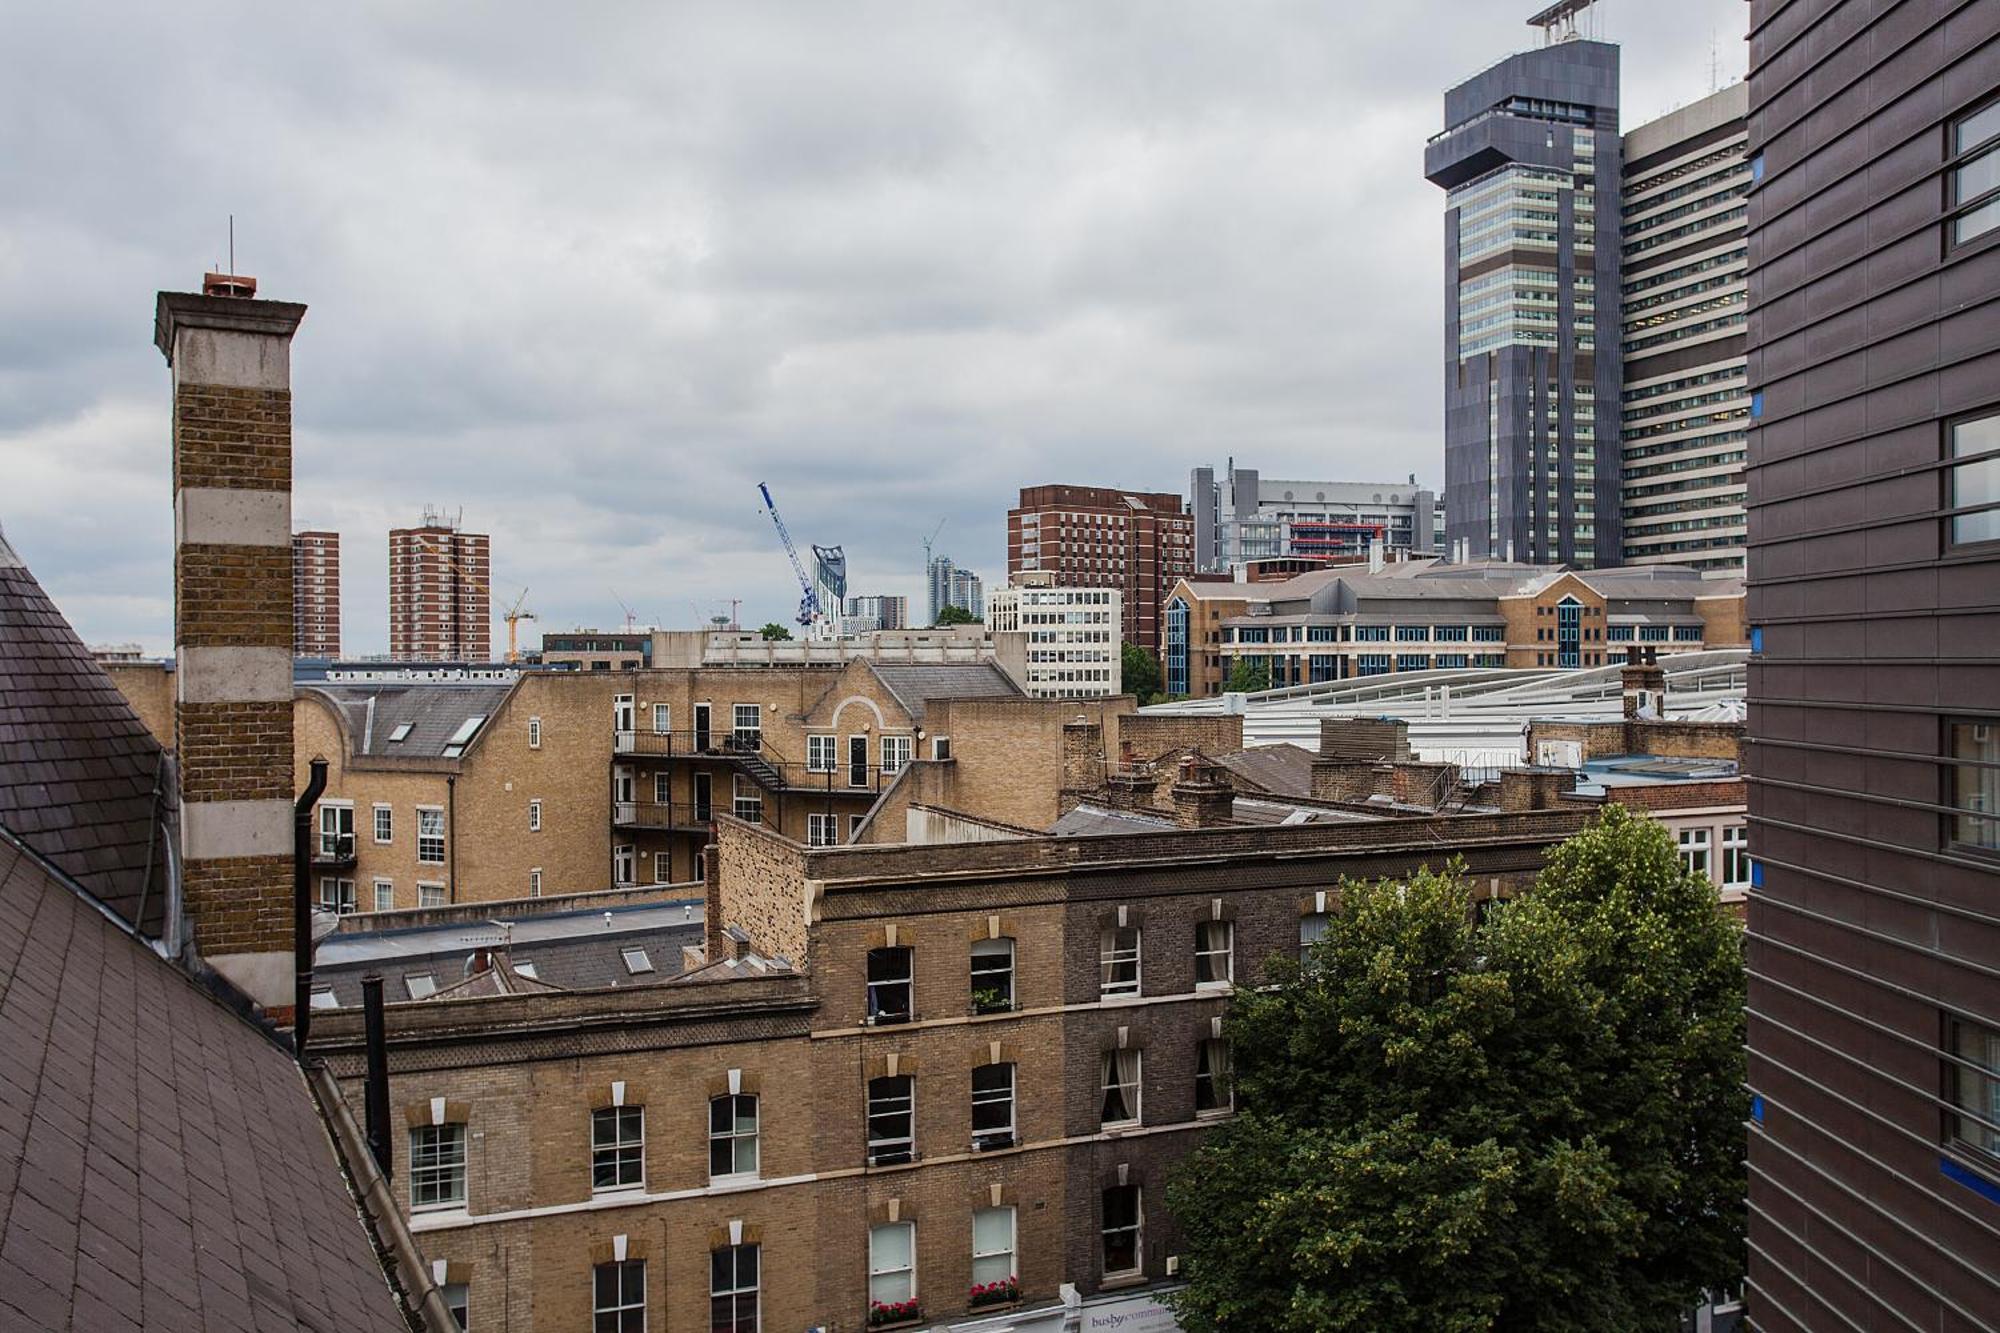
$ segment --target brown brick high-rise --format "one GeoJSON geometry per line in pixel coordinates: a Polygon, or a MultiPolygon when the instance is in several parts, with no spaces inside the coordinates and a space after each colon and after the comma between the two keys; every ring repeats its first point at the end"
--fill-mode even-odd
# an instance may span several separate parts
{"type": "Polygon", "coordinates": [[[156,342],[172,370],[175,533],[176,744],[181,772],[184,896],[199,951],[218,972],[261,1005],[288,1005],[292,995],[292,600],[290,340],[305,311],[304,305],[249,299],[255,282],[210,275],[205,294],[160,292],[156,309],[156,342]]]}
{"type": "Polygon", "coordinates": [[[491,659],[490,536],[460,531],[457,525],[427,512],[423,525],[389,532],[390,652],[398,660],[486,661],[491,659]]]}
{"type": "Polygon", "coordinates": [[[302,531],[293,535],[294,653],[298,657],[337,658],[341,652],[340,535],[330,531],[302,531]]]}
{"type": "Polygon", "coordinates": [[[1194,520],[1179,494],[1126,492],[1111,488],[1049,485],[1021,489],[1019,505],[1008,515],[1008,576],[1027,570],[1054,570],[1063,586],[1118,588],[1123,598],[1123,639],[1158,653],[1162,647],[1162,609],[1177,580],[1192,572],[1194,520]]]}

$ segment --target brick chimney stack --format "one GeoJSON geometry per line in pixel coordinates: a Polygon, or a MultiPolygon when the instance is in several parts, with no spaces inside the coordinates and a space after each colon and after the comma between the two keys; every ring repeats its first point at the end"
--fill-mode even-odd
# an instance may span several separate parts
{"type": "Polygon", "coordinates": [[[1184,829],[1218,827],[1233,823],[1234,788],[1228,772],[1197,752],[1182,760],[1179,777],[1171,789],[1176,825],[1184,829]]]}
{"type": "Polygon", "coordinates": [[[1666,673],[1658,663],[1656,648],[1647,647],[1642,657],[1640,647],[1630,645],[1621,673],[1623,716],[1627,721],[1663,720],[1665,716],[1666,673]]]}
{"type": "Polygon", "coordinates": [[[156,342],[172,372],[175,541],[176,743],[181,773],[181,840],[186,904],[197,950],[218,973],[265,1008],[287,1008],[293,1000],[292,817],[293,800],[290,342],[306,306],[253,299],[255,279],[211,273],[201,294],[160,292],[156,307],[156,342]]]}

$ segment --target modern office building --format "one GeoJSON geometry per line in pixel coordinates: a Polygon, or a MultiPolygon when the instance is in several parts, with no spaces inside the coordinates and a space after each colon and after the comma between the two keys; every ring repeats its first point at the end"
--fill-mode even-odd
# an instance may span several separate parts
{"type": "Polygon", "coordinates": [[[293,576],[293,652],[296,657],[335,658],[341,656],[340,539],[336,531],[300,531],[292,536],[293,576]]]}
{"type": "Polygon", "coordinates": [[[1437,493],[1418,486],[1414,475],[1401,483],[1302,481],[1262,478],[1256,469],[1238,468],[1232,458],[1220,474],[1208,466],[1191,471],[1188,505],[1193,519],[1195,567],[1198,572],[1225,572],[1257,559],[1292,558],[1328,561],[1366,559],[1374,542],[1381,541],[1386,552],[1429,556],[1443,553],[1443,508],[1437,493]]]}
{"type": "Polygon", "coordinates": [[[1174,583],[1194,570],[1194,520],[1181,496],[1169,493],[1139,493],[1099,487],[1046,485],[1021,489],[1019,505],[1008,515],[1008,575],[1034,570],[1052,571],[1063,586],[1116,588],[1122,593],[1123,639],[1157,652],[1162,645],[1161,610],[1174,583]]]}
{"type": "Polygon", "coordinates": [[[1754,412],[1749,439],[1749,831],[1756,867],[1749,912],[1749,1315],[1759,1333],[1872,1328],[1975,1330],[2000,1327],[2000,604],[2000,48],[2000,5],[1878,5],[1855,0],[1751,0],[1748,374],[1754,412]]]}
{"type": "Polygon", "coordinates": [[[1621,410],[1624,558],[1628,564],[1667,563],[1702,569],[1741,570],[1745,556],[1744,457],[1750,403],[1744,356],[1747,314],[1748,87],[1740,82],[1626,134],[1621,202],[1623,384],[1621,410]]]}
{"type": "Polygon", "coordinates": [[[908,599],[902,596],[882,595],[849,596],[845,601],[842,633],[848,634],[909,628],[908,617],[908,599]]]}
{"type": "Polygon", "coordinates": [[[1545,46],[1509,57],[1445,94],[1446,129],[1425,147],[1425,176],[1446,191],[1445,482],[1447,544],[1475,558],[1578,565],[1616,564],[1621,550],[1618,437],[1612,415],[1619,398],[1620,365],[1615,346],[1598,347],[1598,333],[1618,328],[1619,266],[1617,203],[1621,156],[1618,47],[1576,37],[1570,26],[1589,0],[1569,0],[1532,20],[1545,31],[1545,46]]]}
{"type": "Polygon", "coordinates": [[[461,531],[458,521],[426,509],[421,526],[389,532],[390,655],[399,660],[438,660],[481,661],[491,659],[490,536],[461,531]]]}
{"type": "Polygon", "coordinates": [[[973,571],[957,566],[949,556],[940,555],[932,557],[927,570],[927,595],[930,625],[935,626],[945,607],[955,607],[968,613],[975,619],[984,619],[983,580],[973,571]]]}
{"type": "Polygon", "coordinates": [[[1052,570],[1021,572],[990,596],[986,626],[995,639],[996,659],[1032,698],[1083,698],[1113,696],[1121,691],[1121,594],[1114,588],[1060,586],[1052,570]]]}

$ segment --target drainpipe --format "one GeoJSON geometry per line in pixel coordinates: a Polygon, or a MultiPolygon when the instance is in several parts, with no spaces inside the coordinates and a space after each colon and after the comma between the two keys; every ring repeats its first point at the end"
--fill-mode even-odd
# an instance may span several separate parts
{"type": "Polygon", "coordinates": [[[447,774],[448,867],[447,874],[447,902],[456,904],[456,839],[455,794],[455,774],[447,774]]]}
{"type": "Polygon", "coordinates": [[[314,948],[311,925],[311,813],[327,785],[328,761],[322,757],[311,760],[309,782],[294,806],[294,910],[293,923],[295,958],[294,1048],[296,1054],[302,1061],[309,1030],[314,948]]]}
{"type": "Polygon", "coordinates": [[[362,980],[365,1039],[365,1065],[364,1108],[367,1146],[379,1170],[386,1176],[393,1174],[393,1147],[389,1133],[386,1042],[382,976],[370,971],[362,980]]]}

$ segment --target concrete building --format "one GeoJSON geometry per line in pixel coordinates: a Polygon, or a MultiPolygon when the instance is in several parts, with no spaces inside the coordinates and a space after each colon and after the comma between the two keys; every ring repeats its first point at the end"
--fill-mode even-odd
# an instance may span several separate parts
{"type": "Polygon", "coordinates": [[[1180,496],[1168,493],[1137,493],[1097,487],[1048,485],[1021,489],[1019,505],[1008,514],[1008,575],[1037,570],[1052,572],[1063,586],[1116,588],[1122,595],[1123,639],[1158,653],[1162,643],[1162,608],[1175,581],[1194,571],[1194,519],[1180,496]]]}
{"type": "Polygon", "coordinates": [[[292,534],[293,586],[293,656],[305,658],[338,658],[341,652],[340,538],[338,532],[309,530],[292,534]]]}
{"type": "Polygon", "coordinates": [[[1417,486],[1414,475],[1402,483],[1299,481],[1261,478],[1258,470],[1236,467],[1233,458],[1220,474],[1207,466],[1191,471],[1188,506],[1193,519],[1194,565],[1197,573],[1237,570],[1250,561],[1287,558],[1333,563],[1366,558],[1373,543],[1380,542],[1389,553],[1423,556],[1444,555],[1443,501],[1434,492],[1417,486]]]}
{"type": "Polygon", "coordinates": [[[946,607],[955,607],[970,614],[975,620],[983,620],[985,612],[983,582],[976,573],[956,565],[949,556],[932,556],[927,571],[927,595],[930,625],[937,626],[939,616],[946,607]]]}
{"type": "Polygon", "coordinates": [[[1746,152],[1748,87],[1738,83],[1626,134],[1621,199],[1623,385],[1621,415],[1624,559],[1627,564],[1664,563],[1705,570],[1742,570],[1745,541],[1743,465],[1750,404],[1745,357],[1747,238],[1746,205],[1751,173],[1746,152]]]}
{"type": "Polygon", "coordinates": [[[540,663],[545,666],[563,666],[588,671],[634,670],[651,664],[654,630],[607,631],[580,628],[572,631],[546,632],[541,636],[540,663]]]}
{"type": "Polygon", "coordinates": [[[487,660],[491,659],[490,536],[462,531],[457,521],[427,509],[421,526],[389,532],[390,654],[398,660],[487,660]]]}
{"type": "Polygon", "coordinates": [[[1617,203],[1621,159],[1618,47],[1598,41],[1556,39],[1588,0],[1537,15],[1548,44],[1510,57],[1445,93],[1445,129],[1425,146],[1425,177],[1446,191],[1445,484],[1447,544],[1476,558],[1587,566],[1617,563],[1621,549],[1618,434],[1611,416],[1620,392],[1620,356],[1597,336],[1618,328],[1620,266],[1617,203]]]}
{"type": "Polygon", "coordinates": [[[1038,570],[1019,573],[992,595],[986,626],[995,639],[997,660],[1032,698],[1100,698],[1121,693],[1121,595],[1117,589],[1060,587],[1053,571],[1038,570]]]}
{"type": "Polygon", "coordinates": [[[1499,563],[1464,564],[1421,560],[1324,570],[1275,583],[1180,582],[1168,601],[1169,651],[1162,667],[1170,694],[1220,694],[1235,662],[1247,661],[1268,671],[1271,689],[1400,672],[1527,667],[1582,669],[1617,663],[1628,645],[1676,653],[1745,644],[1742,583],[1666,565],[1580,571],[1499,563]]]}
{"type": "Polygon", "coordinates": [[[888,595],[864,595],[847,597],[841,631],[844,635],[878,631],[901,630],[909,628],[908,599],[902,596],[888,595]]]}
{"type": "Polygon", "coordinates": [[[1757,865],[1749,912],[1749,1316],[1760,1333],[1891,1326],[1964,1330],[2000,1327],[2000,818],[2000,298],[2000,7],[1753,0],[1750,6],[1749,392],[1750,820],[1757,865]]]}

